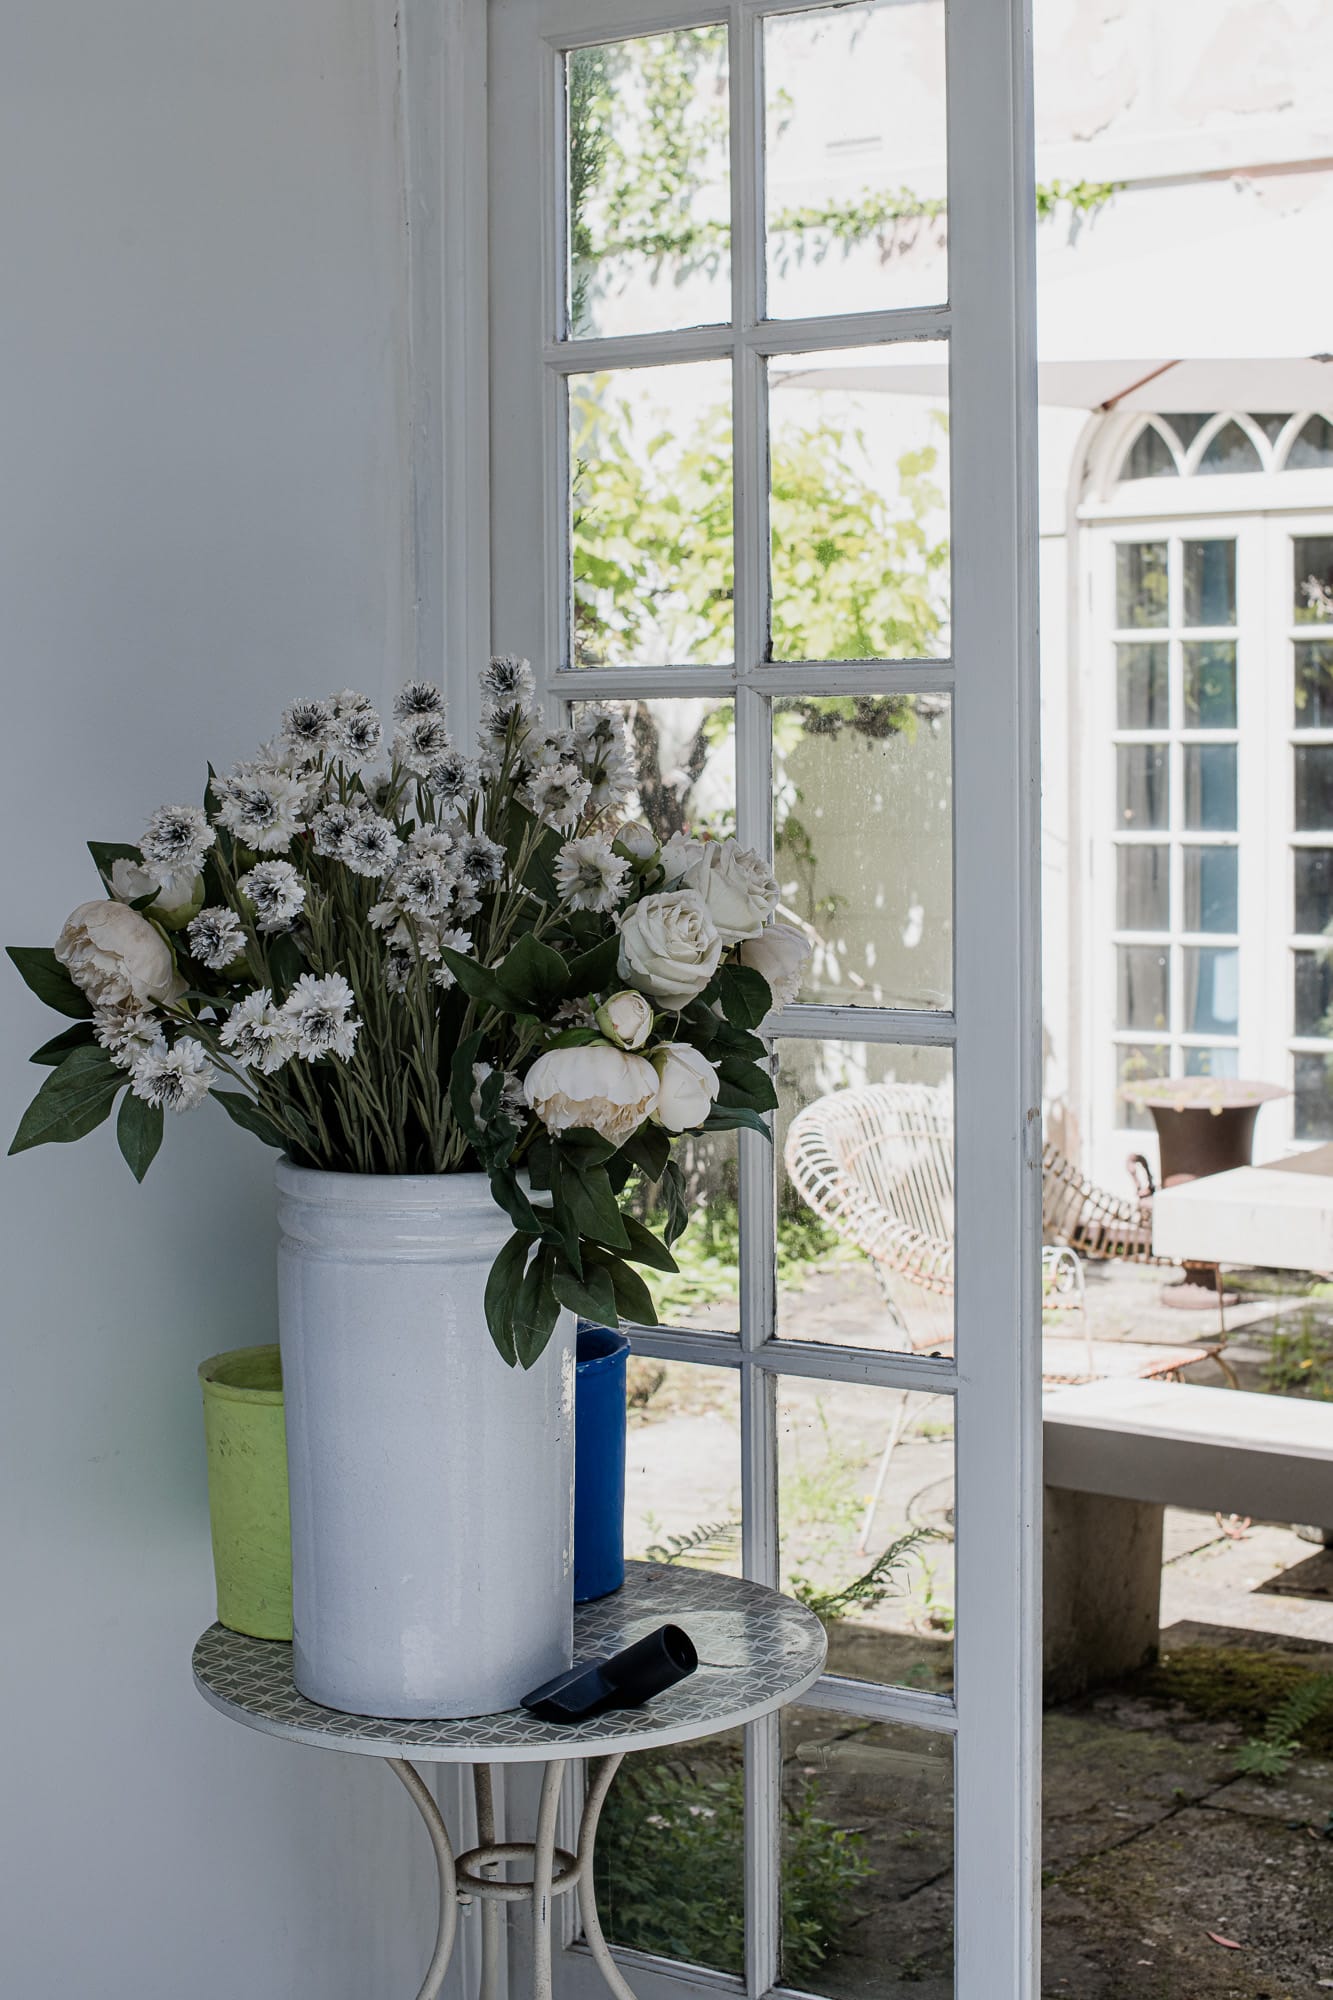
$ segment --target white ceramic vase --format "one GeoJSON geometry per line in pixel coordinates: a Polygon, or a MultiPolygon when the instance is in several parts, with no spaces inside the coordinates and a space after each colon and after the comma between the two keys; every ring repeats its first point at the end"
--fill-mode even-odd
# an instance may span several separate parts
{"type": "Polygon", "coordinates": [[[482,1297],[492,1262],[511,1230],[483,1175],[369,1176],[304,1170],[283,1160],[277,1166],[280,1325],[291,1508],[295,1683],[308,1698],[335,1709],[383,1718],[463,1717],[506,1709],[571,1663],[575,1327],[565,1312],[542,1358],[527,1372],[506,1366],[488,1335],[482,1297]]]}

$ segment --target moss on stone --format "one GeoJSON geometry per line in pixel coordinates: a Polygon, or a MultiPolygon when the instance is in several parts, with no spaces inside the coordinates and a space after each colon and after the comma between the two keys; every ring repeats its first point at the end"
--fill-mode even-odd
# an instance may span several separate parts
{"type": "MultiPolygon", "coordinates": [[[[1248,1735],[1260,1735],[1271,1714],[1286,1697],[1327,1668],[1323,1656],[1231,1647],[1196,1645],[1174,1649],[1135,1680],[1138,1690],[1157,1699],[1178,1702],[1206,1720],[1235,1723],[1248,1735]]],[[[1333,1754],[1333,1703],[1331,1699],[1302,1731],[1302,1747],[1311,1754],[1333,1754]]]]}

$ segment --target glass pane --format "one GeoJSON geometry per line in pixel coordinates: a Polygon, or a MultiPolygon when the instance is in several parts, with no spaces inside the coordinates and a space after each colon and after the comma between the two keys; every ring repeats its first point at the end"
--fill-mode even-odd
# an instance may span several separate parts
{"type": "Polygon", "coordinates": [[[1328,1018],[1333,1002],[1333,962],[1327,952],[1298,951],[1293,954],[1294,964],[1293,1034],[1304,1037],[1333,1037],[1333,1024],[1328,1018]]]}
{"type": "Polygon", "coordinates": [[[1170,1023],[1170,978],[1169,955],[1165,948],[1120,945],[1117,949],[1117,1027],[1140,1030],[1168,1030],[1170,1023]]]}
{"type": "Polygon", "coordinates": [[[951,1686],[954,1624],[953,1409],[951,1398],[807,1378],[781,1377],[778,1384],[779,1556],[782,1588],[816,1608],[829,1630],[829,1671],[878,1684],[911,1685],[933,1693],[951,1686]]]}
{"type": "Polygon", "coordinates": [[[770,363],[771,588],[770,657],[778,661],[945,656],[949,649],[949,544],[947,346],[935,341],[782,357],[770,363]],[[920,393],[902,387],[908,377],[919,378],[920,393]]]}
{"type": "Polygon", "coordinates": [[[1184,824],[1188,829],[1206,831],[1232,831],[1237,827],[1237,745],[1186,745],[1183,750],[1184,770],[1184,824]]]}
{"type": "Polygon", "coordinates": [[[1173,453],[1160,432],[1150,423],[1140,430],[1122,464],[1120,474],[1121,480],[1130,480],[1178,476],[1178,469],[1173,453]]]}
{"type": "MultiPolygon", "coordinates": [[[[624,718],[636,758],[638,783],[623,807],[624,817],[643,819],[662,841],[683,830],[719,838],[735,832],[735,715],[732,701],[712,698],[678,697],[606,704],[624,718]]],[[[590,704],[575,702],[568,705],[575,722],[590,704]]]]}
{"type": "Polygon", "coordinates": [[[1237,721],[1236,690],[1236,645],[1234,641],[1186,642],[1183,647],[1183,725],[1188,729],[1235,728],[1237,721]]]}
{"type": "Polygon", "coordinates": [[[1117,849],[1117,929],[1129,931],[1165,931],[1169,929],[1169,850],[1162,845],[1121,845],[1117,849]]]}
{"type": "Polygon", "coordinates": [[[947,267],[944,0],[920,0],[908,8],[886,0],[882,3],[823,8],[767,19],[764,28],[767,313],[776,318],[939,304],[949,296],[947,267]]]}
{"type": "Polygon", "coordinates": [[[1295,679],[1294,726],[1301,729],[1333,728],[1333,640],[1300,640],[1295,643],[1295,679]]]}
{"type": "Polygon", "coordinates": [[[744,1966],[744,1801],[742,1732],[734,1731],[696,1743],[640,1753],[627,1759],[610,1788],[599,1829],[595,1862],[598,1909],[606,1936],[611,1943],[738,1975],[744,1966]]]}
{"type": "Polygon", "coordinates": [[[735,1371],[632,1354],[629,1360],[625,1511],[625,1552],[630,1558],[714,1568],[729,1574],[741,1574],[739,1380],[735,1371]]]}
{"type": "Polygon", "coordinates": [[[949,698],[945,696],[851,696],[777,701],[773,711],[774,861],[785,911],[803,925],[814,943],[800,995],[805,1000],[859,1005],[948,1008],[952,990],[951,736],[949,698]]]}
{"type": "Polygon", "coordinates": [[[578,667],[730,662],[734,652],[730,367],[723,361],[574,376],[569,385],[573,592],[573,662],[578,667]]]}
{"type": "Polygon", "coordinates": [[[1183,544],[1184,622],[1187,627],[1232,626],[1236,621],[1235,541],[1231,539],[1187,541],[1183,544]]]}
{"type": "Polygon", "coordinates": [[[791,1038],[780,1041],[775,1145],[778,1164],[778,1267],[776,1329],[779,1337],[900,1351],[949,1352],[953,1336],[953,1104],[951,1055],[947,1050],[791,1038]]]}
{"type": "Polygon", "coordinates": [[[1298,622],[1333,618],[1333,536],[1293,537],[1293,614],[1298,622]]]}
{"type": "Polygon", "coordinates": [[[1116,626],[1123,628],[1164,626],[1168,621],[1167,546],[1165,542],[1121,543],[1116,545],[1116,626]]]}
{"type": "Polygon", "coordinates": [[[1165,643],[1140,643],[1120,643],[1116,647],[1117,679],[1117,722],[1119,728],[1129,730],[1166,730],[1169,726],[1168,649],[1165,643]]]}
{"type": "Polygon", "coordinates": [[[1319,1054],[1297,1054],[1294,1058],[1294,1112],[1293,1137],[1302,1140],[1333,1140],[1333,1079],[1330,1075],[1329,1059],[1319,1054]]]}
{"type": "Polygon", "coordinates": [[[1168,752],[1166,746],[1137,745],[1117,747],[1117,806],[1119,823],[1124,829],[1137,831],[1165,828],[1168,822],[1169,774],[1168,752]]]}
{"type": "Polygon", "coordinates": [[[568,54],[569,322],[573,336],[635,334],[730,319],[730,217],[727,29],[711,25],[576,50],[568,54]]]}
{"type": "MultiPolygon", "coordinates": [[[[677,1273],[642,1271],[653,1297],[660,1322],[687,1328],[701,1327],[736,1332],[739,1324],[738,1150],[735,1132],[683,1137],[673,1151],[683,1173],[685,1198],[690,1217],[689,1228],[675,1247],[677,1273]]],[[[630,1211],[659,1231],[666,1220],[666,1199],[658,1185],[640,1182],[630,1200],[630,1211]]]]}
{"type": "Polygon", "coordinates": [[[1197,1034],[1236,1034],[1238,1021],[1239,953],[1236,948],[1186,947],[1183,952],[1184,1002],[1183,1032],[1197,1034]]]}
{"type": "Polygon", "coordinates": [[[1333,826],[1333,744],[1310,744],[1294,747],[1294,825],[1297,831],[1322,831],[1333,826]]]}
{"type": "Polygon", "coordinates": [[[1125,1102],[1122,1087],[1167,1076],[1170,1072],[1170,1049],[1163,1045],[1150,1046],[1121,1044],[1116,1049],[1116,1081],[1113,1122],[1117,1129],[1154,1131],[1154,1125],[1150,1110],[1136,1102],[1125,1102]]]}
{"type": "Polygon", "coordinates": [[[1211,419],[1211,413],[1168,413],[1164,419],[1178,438],[1183,449],[1187,450],[1202,429],[1211,419]]]}
{"type": "Polygon", "coordinates": [[[1183,905],[1180,928],[1187,932],[1212,932],[1235,933],[1238,929],[1238,850],[1233,847],[1186,847],[1183,851],[1183,905]]]}
{"type": "Polygon", "coordinates": [[[1234,1078],[1238,1076],[1238,1052],[1235,1047],[1189,1047],[1184,1050],[1184,1075],[1189,1076],[1204,1076],[1218,1078],[1234,1078]]]}
{"type": "Polygon", "coordinates": [[[1333,921],[1333,851],[1299,848],[1292,851],[1294,886],[1294,907],[1293,930],[1298,935],[1322,935],[1333,921]]]}
{"type": "Polygon", "coordinates": [[[943,2000],[952,1995],[954,1749],[951,1737],[798,1706],[783,1714],[782,1984],[840,2000],[886,2000],[889,1994],[943,2000]]]}
{"type": "Polygon", "coordinates": [[[1201,474],[1226,474],[1262,471],[1262,462],[1252,441],[1235,420],[1230,420],[1220,428],[1205,448],[1197,469],[1201,474]]]}
{"type": "Polygon", "coordinates": [[[1286,461],[1287,469],[1318,469],[1333,466],[1333,425],[1325,416],[1315,415],[1308,419],[1289,448],[1286,461]]]}

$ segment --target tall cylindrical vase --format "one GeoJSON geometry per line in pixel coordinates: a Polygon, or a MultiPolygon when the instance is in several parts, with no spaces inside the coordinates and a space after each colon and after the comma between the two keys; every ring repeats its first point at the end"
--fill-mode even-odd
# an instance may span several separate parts
{"type": "Polygon", "coordinates": [[[572,1599],[574,1321],[564,1312],[543,1357],[530,1371],[509,1368],[494,1348],[485,1323],[484,1289],[492,1263],[511,1230],[483,1175],[366,1176],[309,1170],[278,1163],[279,1312],[288,1450],[293,1570],[293,1673],[298,1690],[326,1707],[383,1718],[463,1717],[506,1709],[572,1662],[572,1599]]]}

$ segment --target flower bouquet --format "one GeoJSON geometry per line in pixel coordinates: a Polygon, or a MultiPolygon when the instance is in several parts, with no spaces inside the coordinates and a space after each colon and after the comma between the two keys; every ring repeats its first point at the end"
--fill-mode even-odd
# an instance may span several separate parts
{"type": "Polygon", "coordinates": [[[527,662],[499,657],[484,673],[484,718],[475,758],[452,742],[439,690],[419,681],[399,693],[389,743],[370,701],[353,691],[291,705],[275,740],[224,777],[210,773],[203,806],[167,805],[152,813],[138,846],[89,843],[104,894],[72,912],[53,947],[10,948],[27,985],[72,1023],[31,1058],[51,1071],[22,1119],[10,1151],[81,1138],[118,1109],[119,1147],[140,1179],[160,1147],[165,1117],[214,1100],[240,1125],[301,1167],[352,1175],[484,1174],[512,1228],[485,1285],[485,1319],[501,1356],[528,1369],[542,1353],[563,1307],[602,1323],[656,1318],[638,1266],[669,1270],[686,1211],[671,1142],[677,1134],[764,1125],[775,1098],[761,1029],[772,1008],[793,998],[809,947],[798,928],[775,920],[779,888],[765,861],[731,839],[658,838],[624,813],[636,779],[623,721],[611,707],[581,704],[572,727],[550,728],[537,709],[527,662]],[[661,1235],[626,1210],[627,1194],[637,1179],[657,1185],[661,1235]]]}

